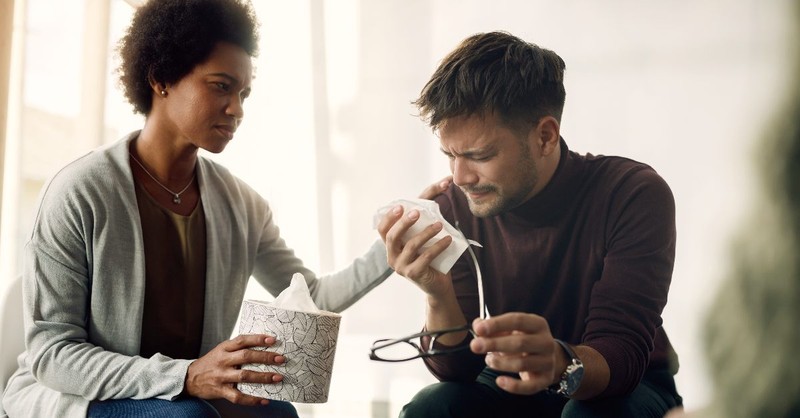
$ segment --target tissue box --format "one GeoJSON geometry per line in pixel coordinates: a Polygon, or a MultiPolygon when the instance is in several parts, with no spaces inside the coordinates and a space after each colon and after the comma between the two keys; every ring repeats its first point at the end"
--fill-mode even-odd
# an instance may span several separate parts
{"type": "Polygon", "coordinates": [[[266,384],[239,383],[237,387],[242,393],[269,399],[303,403],[323,403],[327,401],[341,316],[334,313],[323,311],[315,313],[297,311],[275,307],[268,303],[246,299],[243,303],[239,326],[239,334],[266,334],[276,336],[277,342],[272,347],[254,348],[278,353],[286,356],[286,362],[281,365],[247,364],[241,368],[262,372],[274,372],[285,376],[281,382],[266,384]]]}

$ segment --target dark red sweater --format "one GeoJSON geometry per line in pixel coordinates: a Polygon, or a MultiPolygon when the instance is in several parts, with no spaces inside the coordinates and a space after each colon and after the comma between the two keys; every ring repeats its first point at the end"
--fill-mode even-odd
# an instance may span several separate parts
{"type": "MultiPolygon", "coordinates": [[[[536,196],[509,212],[482,219],[471,215],[464,193],[454,186],[436,199],[445,218],[454,225],[457,219],[466,237],[482,243],[483,248],[474,247],[481,267],[488,310],[494,316],[508,312],[535,313],[546,318],[554,337],[573,344],[584,344],[597,350],[607,361],[611,372],[609,385],[602,397],[632,392],[647,369],[677,370],[677,358],[662,327],[661,313],[666,303],[673,269],[676,236],[674,199],[668,185],[651,167],[625,158],[572,153],[562,139],[560,164],[549,184],[536,196]]],[[[473,380],[485,366],[482,357],[466,351],[458,355],[439,356],[426,359],[427,366],[439,380],[473,380]]],[[[477,284],[472,263],[466,251],[451,271],[460,306],[469,321],[478,316],[477,284]]]]}

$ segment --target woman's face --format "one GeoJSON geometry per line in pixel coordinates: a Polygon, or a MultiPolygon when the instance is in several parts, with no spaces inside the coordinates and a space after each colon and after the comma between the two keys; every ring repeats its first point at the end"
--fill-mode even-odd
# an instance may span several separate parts
{"type": "Polygon", "coordinates": [[[197,65],[190,73],[174,84],[166,86],[167,96],[154,97],[156,101],[163,100],[162,105],[153,109],[162,112],[164,126],[171,131],[169,135],[176,140],[175,146],[189,144],[213,153],[220,153],[233,137],[244,116],[243,105],[250,92],[252,77],[252,59],[242,48],[230,43],[219,42],[206,61],[197,65]]]}

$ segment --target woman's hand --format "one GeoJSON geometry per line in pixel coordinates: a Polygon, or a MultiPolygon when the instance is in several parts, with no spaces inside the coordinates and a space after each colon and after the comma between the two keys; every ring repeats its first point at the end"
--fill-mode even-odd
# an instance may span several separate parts
{"type": "Polygon", "coordinates": [[[449,186],[452,181],[452,174],[432,184],[427,187],[420,193],[419,198],[431,200],[438,195],[444,192],[449,186]]]}
{"type": "Polygon", "coordinates": [[[272,352],[251,350],[250,347],[269,347],[275,343],[275,337],[264,335],[240,335],[233,339],[222,342],[205,355],[196,360],[189,366],[185,383],[185,394],[204,399],[217,399],[222,398],[236,404],[253,406],[261,404],[266,405],[269,400],[245,394],[236,389],[236,383],[272,383],[279,382],[283,379],[283,375],[267,372],[259,372],[241,369],[242,365],[250,363],[273,364],[282,364],[286,361],[284,356],[272,352]]]}

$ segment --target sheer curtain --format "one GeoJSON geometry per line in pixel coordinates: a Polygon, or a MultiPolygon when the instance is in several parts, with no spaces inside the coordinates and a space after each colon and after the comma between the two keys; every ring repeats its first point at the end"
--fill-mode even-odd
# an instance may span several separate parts
{"type": "MultiPolygon", "coordinates": [[[[316,0],[287,2],[253,0],[261,24],[261,52],[243,126],[223,154],[209,156],[225,164],[270,201],[284,236],[311,268],[324,273],[342,267],[364,251],[377,236],[371,225],[375,209],[394,198],[415,196],[423,187],[448,173],[435,136],[415,117],[412,102],[442,57],[466,36],[480,31],[505,30],[561,54],[567,64],[567,101],[561,132],[575,151],[626,156],[652,165],[672,186],[678,208],[678,252],[669,304],[664,313],[665,326],[682,360],[677,383],[690,409],[707,401],[706,375],[696,327],[727,263],[728,237],[747,207],[753,188],[751,154],[775,104],[781,100],[791,0],[636,2],[610,0],[605,2],[496,0],[491,5],[479,0],[316,0]]],[[[15,0],[24,10],[15,21],[16,49],[10,67],[20,69],[10,91],[0,253],[2,277],[12,277],[19,267],[19,251],[29,230],[35,198],[43,181],[72,158],[141,126],[116,86],[114,48],[133,11],[124,0],[15,0]]],[[[366,356],[371,340],[414,332],[422,326],[424,307],[421,294],[402,277],[394,276],[344,313],[329,403],[321,405],[297,405],[303,417],[392,417],[417,390],[434,381],[420,362],[398,365],[371,363],[366,356]]],[[[271,299],[264,291],[252,285],[247,297],[271,299]]]]}

